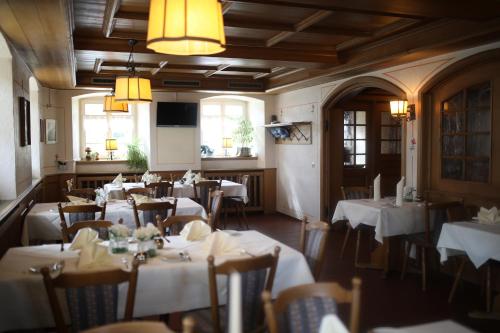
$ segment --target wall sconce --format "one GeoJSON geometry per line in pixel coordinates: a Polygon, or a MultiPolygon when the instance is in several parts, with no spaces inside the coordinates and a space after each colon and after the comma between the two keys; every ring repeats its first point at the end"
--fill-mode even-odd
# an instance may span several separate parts
{"type": "Polygon", "coordinates": [[[416,119],[415,106],[415,104],[408,105],[408,102],[405,100],[392,100],[394,101],[390,101],[390,104],[391,116],[400,122],[402,119],[406,119],[407,121],[411,121],[416,119]]]}

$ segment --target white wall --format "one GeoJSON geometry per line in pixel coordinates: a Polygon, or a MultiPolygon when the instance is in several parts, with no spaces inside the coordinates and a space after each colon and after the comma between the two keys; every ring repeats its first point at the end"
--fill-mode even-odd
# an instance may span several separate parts
{"type": "MultiPolygon", "coordinates": [[[[311,120],[313,124],[313,140],[312,145],[276,145],[277,183],[277,211],[299,218],[306,215],[313,220],[319,220],[321,211],[320,202],[320,180],[322,126],[320,126],[322,106],[336,93],[336,89],[350,78],[298,90],[279,94],[276,98],[275,110],[279,111],[278,118],[283,121],[292,121],[311,120]]],[[[500,43],[494,43],[483,46],[459,51],[366,74],[362,76],[374,76],[388,80],[406,92],[410,104],[415,104],[419,110],[418,96],[422,87],[435,75],[448,66],[466,57],[489,49],[500,48],[500,43]]],[[[418,133],[419,119],[408,123],[407,138],[407,153],[406,170],[407,184],[413,186],[417,185],[417,146],[411,144],[413,139],[418,140],[418,133]]]]}

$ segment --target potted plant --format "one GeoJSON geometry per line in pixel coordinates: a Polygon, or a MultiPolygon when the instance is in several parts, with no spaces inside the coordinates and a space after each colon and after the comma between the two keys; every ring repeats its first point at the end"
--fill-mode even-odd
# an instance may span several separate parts
{"type": "Polygon", "coordinates": [[[254,135],[254,129],[250,121],[246,119],[242,119],[239,124],[239,127],[233,132],[234,140],[238,145],[237,152],[237,156],[246,157],[251,156],[251,148],[250,146],[253,141],[254,135]]]}
{"type": "Polygon", "coordinates": [[[139,142],[136,138],[132,143],[127,146],[127,165],[129,169],[142,172],[146,171],[148,168],[147,156],[141,149],[139,142]]]}

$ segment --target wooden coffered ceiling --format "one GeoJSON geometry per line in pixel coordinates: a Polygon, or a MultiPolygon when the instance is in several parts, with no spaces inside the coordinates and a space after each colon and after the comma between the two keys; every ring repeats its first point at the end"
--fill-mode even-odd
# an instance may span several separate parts
{"type": "MultiPolygon", "coordinates": [[[[500,2],[488,0],[288,0],[227,0],[223,2],[227,48],[225,52],[210,56],[173,56],[155,53],[145,47],[149,4],[149,0],[59,0],[52,3],[70,2],[73,6],[74,30],[68,32],[72,39],[72,50],[76,64],[76,87],[111,87],[115,76],[125,73],[129,49],[127,39],[136,39],[140,42],[135,48],[135,59],[140,75],[150,78],[154,88],[168,90],[274,92],[321,83],[329,80],[361,74],[366,72],[463,48],[500,40],[500,2]]],[[[17,0],[21,2],[38,2],[33,0],[17,0]]],[[[0,27],[5,31],[5,25],[0,21],[0,27]]]]}

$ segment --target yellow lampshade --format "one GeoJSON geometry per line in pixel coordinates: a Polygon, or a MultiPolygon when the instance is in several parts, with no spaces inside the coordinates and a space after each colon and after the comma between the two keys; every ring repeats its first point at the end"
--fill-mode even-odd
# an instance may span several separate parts
{"type": "Polygon", "coordinates": [[[117,77],[115,85],[115,101],[119,102],[136,103],[140,103],[151,102],[152,100],[151,84],[149,79],[142,78],[135,76],[124,76],[122,77],[117,77]]]}
{"type": "Polygon", "coordinates": [[[105,146],[106,144],[106,150],[116,150],[118,149],[117,144],[117,140],[115,139],[106,139],[105,146]]]}
{"type": "Polygon", "coordinates": [[[223,143],[222,148],[232,148],[233,146],[233,139],[231,138],[223,138],[223,143]]]}
{"type": "Polygon", "coordinates": [[[226,45],[223,20],[222,6],[219,0],[150,0],[150,7],[147,38],[147,47],[159,53],[178,55],[205,55],[223,52],[226,45]]]}
{"type": "Polygon", "coordinates": [[[116,102],[115,97],[115,95],[111,94],[112,95],[108,95],[104,96],[104,112],[128,112],[128,103],[116,102]]]}
{"type": "Polygon", "coordinates": [[[407,117],[408,103],[406,100],[394,100],[390,102],[391,115],[395,118],[399,119],[407,117]]]}

